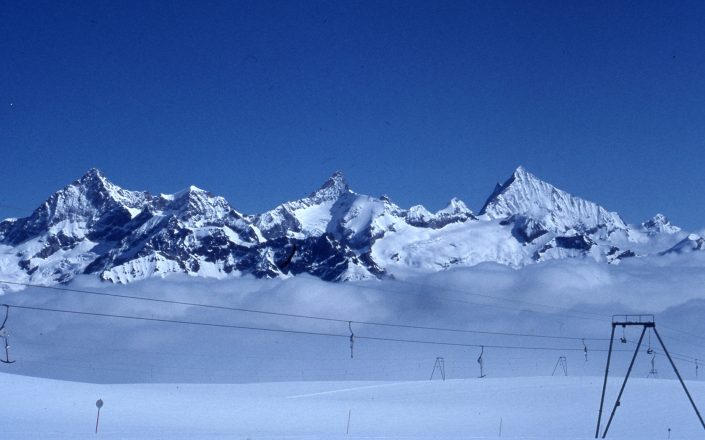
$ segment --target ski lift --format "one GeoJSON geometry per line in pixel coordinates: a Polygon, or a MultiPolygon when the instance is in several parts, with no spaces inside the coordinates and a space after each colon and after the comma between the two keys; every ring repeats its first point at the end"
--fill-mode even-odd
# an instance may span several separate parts
{"type": "Polygon", "coordinates": [[[654,354],[654,351],[651,346],[651,328],[649,328],[648,343],[647,354],[654,354]]]}
{"type": "Polygon", "coordinates": [[[564,356],[560,356],[554,368],[551,376],[554,376],[559,366],[561,367],[563,371],[565,376],[568,376],[567,358],[564,356]]]}
{"type": "Polygon", "coordinates": [[[695,373],[696,379],[698,378],[699,362],[699,361],[696,357],[695,362],[695,373]]]}
{"type": "Polygon", "coordinates": [[[621,343],[626,344],[627,342],[626,336],[625,329],[626,326],[622,325],[623,330],[623,334],[621,338],[620,339],[621,343]]]}
{"type": "Polygon", "coordinates": [[[657,378],[658,374],[658,372],[656,368],[655,367],[655,360],[656,354],[652,351],[651,368],[647,376],[647,378],[652,377],[657,378]]]}
{"type": "Polygon", "coordinates": [[[9,317],[9,305],[3,304],[6,309],[5,317],[0,328],[0,337],[4,340],[5,355],[5,359],[0,359],[0,362],[8,364],[14,363],[16,361],[11,361],[9,357],[9,348],[10,348],[8,336],[8,332],[5,326],[9,317]]]}
{"type": "Polygon", "coordinates": [[[585,360],[586,363],[588,360],[588,349],[585,343],[585,339],[582,339],[583,348],[585,360]]]}
{"type": "Polygon", "coordinates": [[[350,354],[351,360],[354,356],[354,333],[351,326],[351,321],[348,322],[349,326],[350,335],[349,339],[350,343],[350,354]]]}
{"type": "Polygon", "coordinates": [[[480,374],[479,378],[483,378],[487,375],[484,374],[483,367],[484,362],[483,358],[484,350],[484,346],[481,346],[481,352],[477,360],[478,365],[479,363],[480,370],[480,374]]]}
{"type": "Polygon", "coordinates": [[[436,370],[437,370],[437,368],[441,375],[442,380],[445,381],[445,370],[444,357],[436,357],[433,370],[431,375],[430,380],[432,380],[436,370]]]}

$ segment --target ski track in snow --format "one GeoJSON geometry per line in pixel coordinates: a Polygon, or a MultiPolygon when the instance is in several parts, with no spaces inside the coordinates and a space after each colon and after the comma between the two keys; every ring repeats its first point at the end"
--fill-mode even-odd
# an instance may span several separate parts
{"type": "MultiPolygon", "coordinates": [[[[399,383],[393,383],[363,386],[333,390],[313,393],[292,396],[288,396],[288,398],[293,399],[313,397],[318,396],[330,394],[343,393],[354,391],[364,390],[373,388],[377,388],[395,386],[405,385],[413,382],[403,382],[399,383]]],[[[414,382],[416,383],[422,383],[424,382],[414,382]]]]}

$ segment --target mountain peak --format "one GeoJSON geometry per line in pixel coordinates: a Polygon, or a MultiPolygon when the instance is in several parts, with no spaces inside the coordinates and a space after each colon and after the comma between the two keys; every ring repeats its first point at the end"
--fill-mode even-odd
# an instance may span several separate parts
{"type": "Polygon", "coordinates": [[[104,177],[104,175],[98,168],[94,167],[92,167],[84,174],[82,178],[93,177],[104,177]]]}
{"type": "Polygon", "coordinates": [[[82,185],[90,185],[97,184],[105,186],[109,182],[105,176],[99,169],[94,167],[89,169],[86,173],[79,178],[76,182],[82,185]]]}
{"type": "Polygon", "coordinates": [[[459,199],[454,197],[450,201],[446,207],[434,213],[429,212],[426,208],[421,205],[417,205],[410,208],[406,214],[406,221],[413,226],[422,227],[429,227],[435,229],[441,228],[451,223],[457,223],[464,222],[470,219],[475,220],[476,218],[470,209],[466,206],[464,202],[459,199]]]}
{"type": "Polygon", "coordinates": [[[140,205],[144,203],[145,192],[132,191],[126,190],[113,183],[97,168],[90,168],[84,175],[62,190],[63,192],[76,190],[84,193],[86,197],[95,201],[96,196],[98,199],[109,198],[126,206],[134,207],[135,204],[140,205]]]}
{"type": "Polygon", "coordinates": [[[349,192],[351,191],[342,171],[335,171],[319,189],[310,195],[311,198],[322,200],[332,200],[338,198],[345,193],[349,192]]]}
{"type": "Polygon", "coordinates": [[[528,170],[521,165],[519,165],[515,170],[513,174],[514,177],[524,175],[535,177],[530,172],[529,174],[528,170]]]}
{"type": "Polygon", "coordinates": [[[697,234],[691,233],[685,238],[679,242],[671,248],[661,253],[661,255],[674,254],[682,254],[689,253],[695,251],[705,251],[705,238],[697,234]]]}
{"type": "Polygon", "coordinates": [[[658,212],[654,217],[646,221],[641,224],[643,230],[647,232],[648,234],[653,235],[660,233],[664,233],[673,234],[680,232],[681,228],[672,224],[668,218],[664,215],[658,212]]]}
{"type": "Polygon", "coordinates": [[[342,186],[347,188],[348,184],[342,171],[335,171],[323,185],[321,189],[335,186],[338,187],[342,186]]]}
{"type": "Polygon", "coordinates": [[[514,172],[511,177],[502,184],[497,186],[480,211],[480,215],[486,215],[492,219],[505,219],[517,215],[539,221],[550,229],[561,232],[573,229],[580,231],[586,231],[605,226],[609,229],[625,229],[626,225],[619,215],[608,211],[594,203],[574,196],[557,188],[533,175],[520,165],[514,172]]]}
{"type": "Polygon", "coordinates": [[[207,194],[207,191],[193,185],[191,185],[183,189],[172,194],[161,194],[162,197],[168,200],[175,200],[187,196],[195,195],[200,194],[207,194]]]}
{"type": "Polygon", "coordinates": [[[215,195],[208,191],[193,185],[191,185],[182,190],[172,194],[161,194],[159,206],[161,210],[168,211],[178,216],[183,220],[187,220],[194,225],[198,225],[200,221],[204,220],[209,221],[217,221],[232,215],[240,218],[241,214],[232,208],[225,198],[215,195]]]}
{"type": "Polygon", "coordinates": [[[505,186],[509,183],[516,181],[521,182],[533,182],[533,181],[546,183],[535,175],[528,171],[527,169],[520,165],[515,170],[510,178],[503,186],[505,186]]]}
{"type": "Polygon", "coordinates": [[[460,199],[452,198],[445,208],[432,213],[419,204],[403,211],[386,196],[374,197],[351,191],[342,172],[335,172],[310,196],[287,202],[261,215],[243,216],[232,208],[225,199],[193,185],[172,194],[154,197],[149,193],[121,189],[94,167],[52,196],[28,217],[0,222],[0,258],[15,262],[3,265],[22,279],[63,283],[79,273],[100,274],[101,279],[124,282],[178,271],[199,276],[229,277],[250,274],[257,277],[288,276],[306,272],[327,281],[404,274],[412,270],[434,271],[489,262],[519,267],[554,258],[590,258],[611,263],[638,253],[646,255],[680,242],[666,253],[705,251],[705,237],[679,232],[661,213],[641,225],[643,229],[634,235],[617,214],[556,188],[519,165],[504,183],[498,185],[483,208],[481,221],[460,199]],[[638,248],[623,248],[635,244],[638,248]]]}
{"type": "Polygon", "coordinates": [[[457,197],[453,197],[445,208],[441,209],[437,214],[465,214],[469,216],[473,216],[472,212],[464,202],[457,197]]]}
{"type": "MultiPolygon", "coordinates": [[[[480,215],[488,214],[491,218],[499,217],[505,214],[504,212],[498,213],[495,205],[502,200],[502,195],[510,189],[525,186],[531,183],[537,183],[540,187],[542,183],[547,187],[553,188],[553,186],[547,183],[542,181],[532,174],[527,171],[523,166],[519,165],[514,171],[510,177],[502,183],[497,183],[493,191],[488,198],[480,211],[480,215]]],[[[507,213],[507,217],[515,212],[507,213]]],[[[506,209],[501,210],[506,212],[506,209]]]]}
{"type": "MultiPolygon", "coordinates": [[[[138,191],[132,191],[126,190],[108,180],[108,178],[97,168],[93,167],[77,180],[57,193],[52,197],[58,197],[57,201],[61,201],[68,202],[75,197],[79,196],[86,199],[85,201],[95,206],[103,205],[108,199],[127,207],[134,208],[141,208],[144,204],[147,197],[147,193],[138,191]]],[[[81,202],[73,208],[80,206],[81,202]]],[[[80,198],[77,200],[84,200],[80,198]]]]}

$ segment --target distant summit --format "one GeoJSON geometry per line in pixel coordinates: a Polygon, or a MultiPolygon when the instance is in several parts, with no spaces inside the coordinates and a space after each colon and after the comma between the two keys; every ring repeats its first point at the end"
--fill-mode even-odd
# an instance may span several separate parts
{"type": "Polygon", "coordinates": [[[657,235],[663,233],[671,234],[675,234],[681,231],[681,228],[671,224],[669,219],[662,214],[659,213],[649,220],[641,224],[642,228],[647,234],[652,235],[657,235]]]}
{"type": "Polygon", "coordinates": [[[94,168],[50,197],[27,217],[0,222],[0,267],[4,278],[35,283],[65,283],[78,274],[93,274],[109,282],[124,283],[174,273],[217,278],[251,276],[259,278],[288,277],[304,273],[329,281],[348,281],[400,276],[492,262],[518,268],[552,259],[588,259],[612,264],[638,256],[677,254],[705,250],[703,237],[686,234],[660,214],[636,227],[627,225],[617,213],[558,189],[519,166],[505,182],[497,186],[477,216],[460,200],[454,197],[445,208],[433,213],[419,204],[404,210],[386,196],[374,197],[353,192],[342,172],[335,172],[309,196],[284,203],[256,216],[241,214],[223,198],[192,185],[177,193],[154,196],[147,192],[122,189],[94,168]]]}
{"type": "Polygon", "coordinates": [[[329,200],[336,199],[350,191],[349,185],[345,179],[344,175],[341,171],[337,171],[316,191],[310,194],[309,198],[320,200],[329,200]]]}
{"type": "Polygon", "coordinates": [[[563,232],[571,230],[582,232],[592,231],[598,228],[606,228],[610,230],[627,228],[626,224],[617,213],[610,212],[596,204],[571,195],[538,178],[520,166],[504,184],[498,185],[479,213],[493,219],[499,219],[514,216],[519,216],[536,220],[549,230],[556,232],[563,232]]]}
{"type": "Polygon", "coordinates": [[[688,236],[676,244],[676,245],[662,253],[663,255],[674,254],[679,254],[690,253],[696,251],[705,251],[705,238],[699,235],[695,234],[689,234],[688,236]]]}

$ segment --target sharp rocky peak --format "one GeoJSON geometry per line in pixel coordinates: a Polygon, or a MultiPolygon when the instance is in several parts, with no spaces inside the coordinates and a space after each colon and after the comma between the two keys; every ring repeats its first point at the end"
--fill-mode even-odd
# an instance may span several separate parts
{"type": "Polygon", "coordinates": [[[435,228],[433,229],[441,228],[451,223],[463,222],[476,219],[471,210],[460,199],[452,198],[446,207],[434,213],[429,212],[426,208],[421,205],[417,205],[410,208],[406,213],[406,221],[413,226],[435,228]]]}
{"type": "Polygon", "coordinates": [[[609,230],[628,228],[617,213],[610,212],[595,203],[574,196],[557,188],[533,175],[520,165],[508,180],[497,186],[492,194],[487,200],[480,213],[492,219],[504,219],[517,215],[538,220],[548,228],[557,232],[562,232],[573,229],[583,232],[605,227],[609,230]]]}
{"type": "Polygon", "coordinates": [[[680,232],[681,228],[672,224],[668,218],[664,214],[658,213],[652,218],[646,221],[641,224],[642,228],[646,232],[651,235],[662,233],[674,234],[680,232]]]}
{"type": "Polygon", "coordinates": [[[173,194],[161,194],[159,198],[154,201],[153,205],[163,214],[174,215],[183,220],[188,221],[199,221],[204,220],[212,222],[217,221],[233,216],[237,218],[241,218],[242,214],[235,210],[224,197],[215,195],[208,191],[192,185],[173,194]]]}
{"type": "Polygon", "coordinates": [[[63,200],[70,200],[69,193],[77,193],[86,198],[86,202],[96,207],[101,207],[114,202],[129,208],[142,208],[147,202],[150,196],[147,192],[126,190],[113,183],[97,168],[90,168],[83,176],[52,196],[63,195],[63,200]]]}
{"type": "Polygon", "coordinates": [[[351,192],[351,191],[343,173],[340,171],[335,171],[328,179],[318,190],[310,194],[310,198],[323,201],[328,200],[333,200],[338,198],[344,194],[351,192]]]}
{"type": "Polygon", "coordinates": [[[76,181],[82,184],[87,184],[100,183],[104,184],[108,181],[105,176],[99,169],[95,168],[91,168],[81,177],[76,181]]]}
{"type": "Polygon", "coordinates": [[[96,168],[92,168],[81,177],[52,195],[29,216],[16,220],[4,235],[3,240],[13,245],[47,234],[61,234],[66,237],[75,237],[80,238],[98,228],[106,228],[108,224],[112,226],[122,225],[147,204],[150,197],[148,193],[125,190],[113,184],[96,168]]]}
{"type": "Polygon", "coordinates": [[[461,200],[455,197],[449,201],[448,205],[436,214],[466,214],[472,216],[472,210],[461,200]]]}
{"type": "Polygon", "coordinates": [[[91,168],[82,176],[58,192],[59,193],[65,193],[69,191],[78,191],[84,194],[94,193],[103,193],[106,195],[113,195],[122,189],[108,180],[102,172],[96,168],[91,168]]]}
{"type": "MultiPolygon", "coordinates": [[[[419,204],[404,211],[385,196],[379,198],[353,192],[340,171],[333,174],[320,188],[307,197],[285,203],[266,213],[245,217],[233,210],[224,198],[194,186],[175,193],[158,195],[121,189],[95,168],[53,195],[29,217],[0,223],[0,242],[12,246],[2,258],[17,258],[17,269],[25,278],[63,282],[80,273],[100,274],[103,279],[124,282],[174,272],[222,276],[247,274],[262,277],[307,273],[329,280],[375,277],[415,268],[434,270],[491,261],[516,267],[553,258],[593,258],[610,262],[635,254],[631,250],[618,248],[629,239],[629,231],[618,214],[609,212],[597,204],[572,196],[535,176],[519,166],[503,184],[499,184],[482,209],[481,222],[462,201],[454,197],[445,208],[433,213],[419,204]]],[[[688,234],[681,233],[651,239],[651,230],[678,229],[659,214],[642,225],[646,242],[673,244],[688,234]]],[[[705,250],[705,238],[691,235],[666,253],[705,250]]]]}

